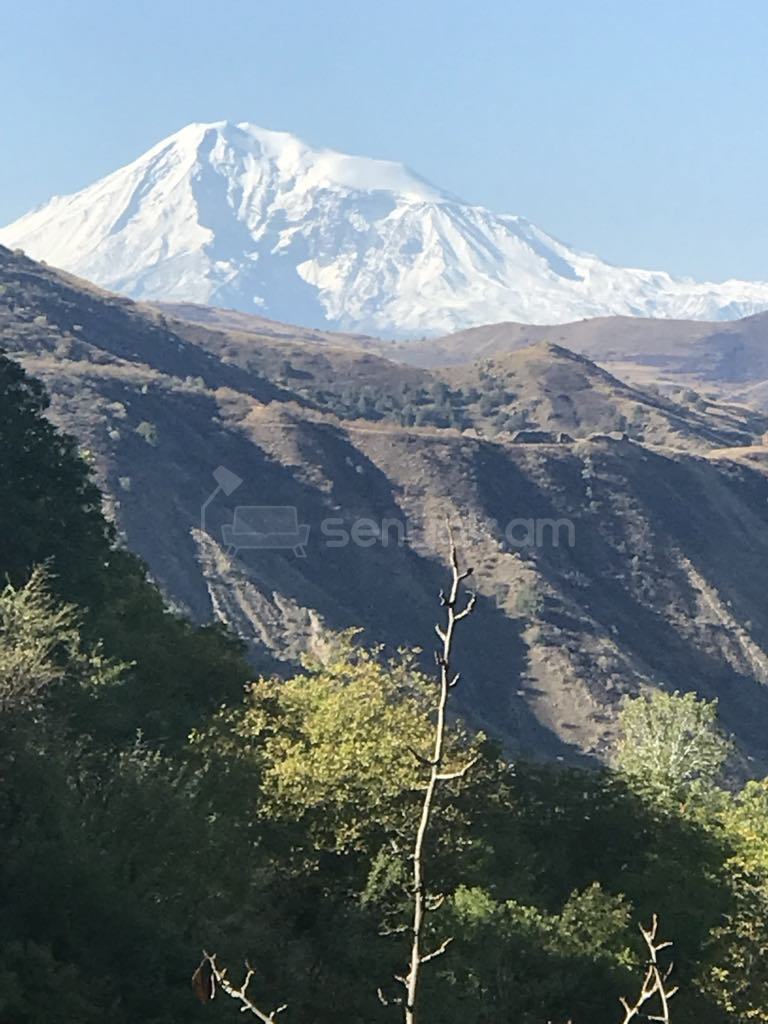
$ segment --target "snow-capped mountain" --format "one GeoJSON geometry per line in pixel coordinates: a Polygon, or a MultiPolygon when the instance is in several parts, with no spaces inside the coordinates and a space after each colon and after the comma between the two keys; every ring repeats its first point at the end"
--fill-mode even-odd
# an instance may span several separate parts
{"type": "Polygon", "coordinates": [[[569,248],[523,218],[473,206],[437,188],[399,164],[312,148],[290,134],[265,130],[249,123],[192,124],[153,147],[137,160],[73,195],[56,197],[0,231],[0,242],[132,297],[197,302],[235,308],[290,322],[401,337],[444,332],[498,320],[553,324],[607,314],[703,319],[732,319],[768,308],[768,283],[729,281],[719,284],[699,283],[660,272],[614,267],[589,254],[569,248]]]}

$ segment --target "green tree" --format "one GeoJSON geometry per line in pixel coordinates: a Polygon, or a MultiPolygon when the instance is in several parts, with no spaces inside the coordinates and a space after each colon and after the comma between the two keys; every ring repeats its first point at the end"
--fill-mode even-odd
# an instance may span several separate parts
{"type": "Polygon", "coordinates": [[[730,743],[717,726],[717,702],[700,699],[692,692],[684,694],[655,691],[651,694],[626,700],[620,715],[620,737],[616,758],[617,768],[636,785],[675,795],[696,783],[709,787],[716,782],[729,752],[730,743]]]}
{"type": "Polygon", "coordinates": [[[750,781],[734,798],[723,798],[719,819],[729,850],[729,855],[724,863],[725,884],[730,896],[730,903],[722,921],[713,929],[708,942],[699,984],[718,1004],[738,1021],[768,1022],[768,780],[750,781]]]}
{"type": "Polygon", "coordinates": [[[91,480],[89,468],[79,456],[74,440],[56,430],[44,415],[49,403],[43,387],[16,363],[0,354],[0,554],[0,574],[15,584],[25,583],[34,566],[47,562],[56,579],[56,587],[67,599],[83,603],[104,595],[94,592],[94,585],[109,562],[114,538],[113,531],[102,515],[100,493],[91,480]]]}
{"type": "Polygon", "coordinates": [[[49,695],[50,688],[67,681],[84,687],[116,680],[121,667],[109,664],[97,650],[89,652],[83,648],[79,632],[79,616],[74,606],[57,602],[50,592],[46,571],[38,567],[24,586],[16,587],[9,582],[0,593],[0,713],[39,708],[49,695]]]}
{"type": "Polygon", "coordinates": [[[74,440],[56,429],[44,415],[49,403],[43,387],[14,362],[0,354],[0,581],[23,587],[37,566],[45,565],[51,594],[76,607],[80,632],[87,647],[95,650],[101,640],[105,657],[125,664],[120,686],[103,687],[99,701],[80,705],[89,716],[80,726],[108,743],[131,742],[138,728],[153,742],[183,744],[191,728],[224,700],[236,699],[249,675],[242,645],[217,624],[200,628],[168,610],[158,589],[148,580],[142,562],[117,546],[114,531],[101,512],[101,497],[74,440]]]}
{"type": "Polygon", "coordinates": [[[513,900],[498,901],[482,888],[459,888],[451,899],[449,928],[458,937],[451,952],[455,962],[448,971],[446,963],[441,983],[450,986],[466,1018],[485,1024],[511,1019],[522,1024],[540,1024],[542,1019],[600,1020],[631,982],[630,970],[638,960],[630,947],[630,907],[622,897],[608,895],[596,882],[580,892],[572,892],[558,911],[551,912],[513,900]]]}
{"type": "MultiPolygon", "coordinates": [[[[388,836],[410,830],[419,789],[420,766],[416,755],[427,756],[433,734],[429,716],[435,683],[417,669],[412,652],[402,651],[397,657],[382,660],[382,648],[367,649],[357,643],[357,631],[352,630],[331,639],[322,658],[307,659],[305,672],[287,680],[260,679],[249,687],[243,708],[223,711],[208,732],[194,735],[194,742],[210,751],[212,743],[219,751],[250,757],[261,773],[259,808],[264,815],[302,823],[319,847],[345,852],[357,849],[376,851],[388,836]]],[[[459,725],[453,724],[448,747],[454,760],[469,749],[472,741],[459,725]]]]}

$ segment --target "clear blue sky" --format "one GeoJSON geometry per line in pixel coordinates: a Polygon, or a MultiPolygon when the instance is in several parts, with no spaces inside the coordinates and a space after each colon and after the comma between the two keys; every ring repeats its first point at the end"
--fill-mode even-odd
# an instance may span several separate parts
{"type": "Polygon", "coordinates": [[[768,280],[768,6],[761,0],[471,0],[273,0],[0,0],[0,225],[55,194],[73,191],[134,158],[158,140],[191,121],[248,120],[345,151],[401,160],[446,189],[499,211],[521,213],[557,236],[612,261],[719,279],[731,276],[768,280]]]}

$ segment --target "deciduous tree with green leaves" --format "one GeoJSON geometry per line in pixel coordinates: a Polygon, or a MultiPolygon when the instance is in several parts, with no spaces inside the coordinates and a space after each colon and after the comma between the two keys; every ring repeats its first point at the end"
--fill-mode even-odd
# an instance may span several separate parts
{"type": "Polygon", "coordinates": [[[730,742],[722,733],[717,724],[717,701],[705,701],[692,692],[682,694],[677,691],[671,694],[656,689],[650,694],[626,700],[620,715],[620,738],[617,751],[616,764],[619,771],[636,785],[672,795],[678,795],[693,784],[712,785],[717,781],[730,749],[730,742]]]}

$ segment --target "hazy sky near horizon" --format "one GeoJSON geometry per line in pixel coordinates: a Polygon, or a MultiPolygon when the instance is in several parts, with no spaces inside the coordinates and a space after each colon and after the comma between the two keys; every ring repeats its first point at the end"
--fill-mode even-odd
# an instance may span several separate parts
{"type": "Polygon", "coordinates": [[[568,243],[617,263],[718,280],[734,277],[768,280],[768,116],[768,6],[760,0],[491,0],[468,2],[445,0],[111,0],[0,0],[0,226],[52,196],[75,191],[140,155],[147,148],[191,121],[247,120],[347,152],[400,160],[443,188],[500,212],[520,213],[568,243]]]}

